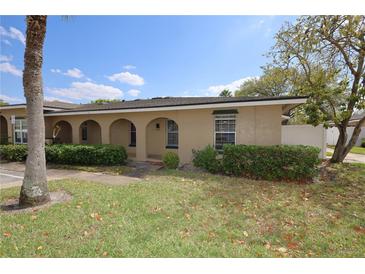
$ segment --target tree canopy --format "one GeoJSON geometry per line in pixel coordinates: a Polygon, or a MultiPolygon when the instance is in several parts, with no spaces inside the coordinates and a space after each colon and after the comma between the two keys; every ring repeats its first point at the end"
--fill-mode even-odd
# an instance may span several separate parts
{"type": "Polygon", "coordinates": [[[227,89],[225,89],[221,91],[219,95],[221,97],[232,97],[232,92],[229,90],[227,89]]]}
{"type": "Polygon", "coordinates": [[[350,119],[355,110],[365,110],[365,77],[364,73],[365,49],[365,16],[302,16],[293,24],[287,22],[275,36],[276,42],[268,56],[272,58],[272,66],[281,69],[295,71],[295,77],[293,77],[292,93],[310,96],[305,110],[308,117],[308,121],[314,125],[321,123],[328,125],[328,121],[332,121],[339,130],[340,134],[331,162],[341,162],[356,142],[365,118],[361,119],[354,129],[352,136],[347,136],[346,130],[350,119]]]}

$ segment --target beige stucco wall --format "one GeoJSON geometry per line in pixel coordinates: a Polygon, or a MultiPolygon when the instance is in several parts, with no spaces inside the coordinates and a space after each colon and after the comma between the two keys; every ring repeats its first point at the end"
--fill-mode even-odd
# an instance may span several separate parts
{"type": "MultiPolygon", "coordinates": [[[[214,141],[214,116],[212,113],[215,108],[210,109],[190,110],[160,111],[131,113],[107,114],[95,114],[46,117],[46,132],[52,132],[52,129],[57,122],[61,120],[69,122],[72,127],[72,137],[73,143],[80,143],[80,127],[81,123],[87,120],[94,120],[100,125],[101,131],[101,143],[106,144],[118,142],[115,138],[119,138],[112,135],[110,128],[113,122],[119,119],[127,119],[135,124],[137,132],[136,148],[128,148],[125,135],[120,133],[127,131],[129,135],[129,129],[124,125],[118,130],[120,137],[119,142],[125,146],[129,152],[134,152],[137,160],[146,160],[148,154],[155,155],[162,155],[168,150],[165,148],[166,138],[165,119],[172,119],[178,124],[179,130],[179,145],[178,149],[170,149],[178,153],[182,163],[190,162],[192,158],[192,149],[200,149],[209,144],[213,145],[214,141]],[[160,129],[156,131],[155,126],[157,120],[160,124],[160,129]]],[[[272,106],[260,106],[244,107],[234,108],[238,110],[236,117],[236,140],[237,144],[249,144],[266,145],[281,144],[281,123],[282,105],[274,105],[272,106]]]]}

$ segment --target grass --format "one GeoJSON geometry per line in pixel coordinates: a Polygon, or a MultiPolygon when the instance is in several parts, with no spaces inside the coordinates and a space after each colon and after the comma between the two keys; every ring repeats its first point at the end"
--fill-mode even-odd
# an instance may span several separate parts
{"type": "MultiPolygon", "coordinates": [[[[363,147],[354,146],[350,151],[352,153],[365,155],[365,148],[363,147]]],[[[336,147],[332,145],[329,145],[327,146],[333,149],[336,147]]],[[[327,155],[329,156],[333,155],[331,154],[332,155],[327,155]]]]}
{"type": "MultiPolygon", "coordinates": [[[[68,203],[58,204],[36,212],[14,214],[0,213],[1,228],[0,257],[206,257],[365,257],[365,165],[354,165],[344,164],[335,166],[338,176],[335,181],[301,185],[290,183],[259,181],[177,171],[159,171],[150,175],[142,182],[128,185],[112,187],[94,183],[66,180],[50,182],[50,190],[65,190],[73,195],[73,199],[68,203]]],[[[16,188],[2,190],[0,196],[2,201],[17,196],[20,191],[16,188]]]]}

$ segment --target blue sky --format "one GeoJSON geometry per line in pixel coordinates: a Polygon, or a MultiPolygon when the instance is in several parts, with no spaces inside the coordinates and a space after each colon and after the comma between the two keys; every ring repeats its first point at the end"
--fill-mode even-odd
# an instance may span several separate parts
{"type": "MultiPolygon", "coordinates": [[[[149,98],[159,96],[216,96],[219,91],[225,88],[233,90],[250,77],[255,77],[261,74],[260,66],[264,65],[267,61],[263,54],[268,51],[274,42],[273,36],[285,21],[293,21],[296,17],[280,16],[75,16],[65,20],[59,16],[49,16],[44,51],[43,78],[45,98],[49,100],[59,100],[82,103],[99,98],[116,98],[130,100],[138,98],[149,98]]],[[[24,48],[25,16],[1,16],[0,24],[1,50],[0,70],[1,76],[0,98],[12,103],[24,102],[22,78],[24,48]]]]}

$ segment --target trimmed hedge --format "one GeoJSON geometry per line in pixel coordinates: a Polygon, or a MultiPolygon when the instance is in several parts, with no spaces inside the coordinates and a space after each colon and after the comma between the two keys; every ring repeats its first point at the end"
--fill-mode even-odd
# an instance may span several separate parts
{"type": "Polygon", "coordinates": [[[276,180],[305,181],[310,179],[316,174],[318,164],[321,162],[318,156],[320,149],[314,147],[298,145],[285,145],[267,146],[245,145],[225,145],[223,148],[223,159],[218,159],[218,153],[212,146],[208,145],[204,150],[193,151],[193,162],[194,166],[200,167],[211,173],[222,173],[228,175],[248,177],[255,179],[276,180]]]}
{"type": "Polygon", "coordinates": [[[6,145],[0,145],[0,159],[2,159],[10,161],[19,161],[17,162],[25,161],[27,156],[27,146],[22,144],[12,145],[14,144],[8,144],[6,145]]]}
{"type": "Polygon", "coordinates": [[[255,179],[276,180],[297,180],[301,181],[310,179],[317,173],[317,167],[320,162],[318,155],[321,149],[315,147],[298,145],[257,146],[253,145],[225,145],[224,148],[222,165],[224,173],[228,175],[241,176],[247,176],[255,179]]]}
{"type": "Polygon", "coordinates": [[[194,166],[202,168],[207,171],[212,173],[216,173],[220,171],[221,171],[221,163],[222,162],[217,159],[218,155],[217,151],[210,145],[209,145],[204,148],[205,149],[199,150],[193,150],[193,162],[194,166]]]}
{"type": "MultiPolygon", "coordinates": [[[[127,154],[125,148],[119,145],[83,145],[55,144],[53,145],[46,145],[45,148],[47,162],[60,164],[81,165],[116,165],[125,164],[127,159],[127,154]]],[[[0,158],[12,161],[25,161],[27,154],[27,145],[0,145],[0,158]]]]}
{"type": "Polygon", "coordinates": [[[174,152],[170,152],[172,151],[168,152],[163,156],[163,162],[165,166],[169,169],[177,169],[180,161],[179,156],[174,152]]]}

